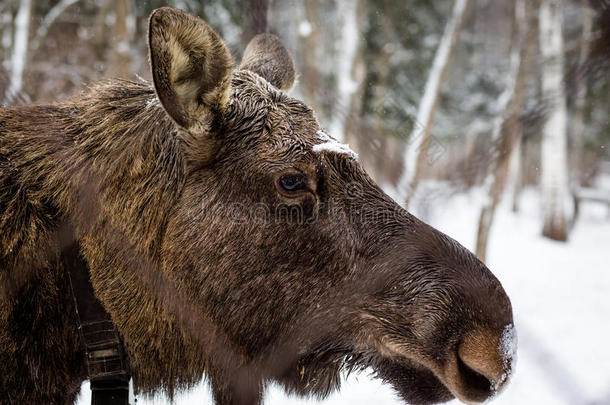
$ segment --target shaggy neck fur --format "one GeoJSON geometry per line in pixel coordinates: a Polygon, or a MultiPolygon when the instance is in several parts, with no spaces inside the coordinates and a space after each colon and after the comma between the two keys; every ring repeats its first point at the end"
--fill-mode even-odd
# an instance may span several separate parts
{"type": "MultiPolygon", "coordinates": [[[[53,106],[34,106],[0,110],[0,236],[0,281],[12,287],[2,292],[6,299],[24,288],[54,261],[58,261],[63,245],[78,239],[83,253],[88,259],[94,289],[124,336],[131,361],[136,389],[152,390],[165,389],[171,396],[176,387],[189,385],[202,377],[204,361],[194,341],[180,332],[175,320],[162,306],[160,297],[150,292],[163,280],[145,278],[159,267],[162,238],[167,218],[182,189],[186,171],[179,137],[166,135],[174,130],[174,125],[159,104],[150,85],[127,82],[115,82],[94,87],[85,95],[70,102],[53,106]],[[18,221],[8,215],[17,212],[16,206],[25,211],[18,221]],[[74,234],[66,238],[66,229],[74,234]]],[[[11,315],[8,309],[0,320],[3,324],[11,315]]],[[[65,285],[48,285],[49,289],[65,288],[65,285]]]]}

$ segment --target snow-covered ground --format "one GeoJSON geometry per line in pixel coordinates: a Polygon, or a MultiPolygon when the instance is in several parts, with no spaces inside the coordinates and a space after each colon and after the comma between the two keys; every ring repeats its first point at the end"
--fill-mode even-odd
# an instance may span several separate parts
{"type": "MultiPolygon", "coordinates": [[[[534,190],[526,190],[521,197],[521,211],[514,215],[504,206],[500,207],[492,231],[488,252],[489,266],[503,284],[512,301],[519,339],[518,359],[516,371],[510,386],[492,403],[496,404],[579,405],[610,405],[610,260],[610,207],[591,203],[583,204],[581,214],[567,244],[554,242],[541,237],[541,216],[539,210],[539,196],[534,190]]],[[[425,220],[471,249],[474,245],[475,228],[482,196],[477,190],[470,193],[432,200],[420,214],[425,220]]],[[[364,374],[349,377],[342,390],[321,403],[326,405],[349,404],[400,404],[391,389],[369,378],[364,374]]],[[[266,394],[265,405],[299,405],[319,403],[315,401],[286,396],[280,389],[273,387],[266,394]]],[[[175,404],[213,404],[206,384],[202,383],[199,387],[176,398],[175,404]]],[[[139,397],[137,404],[166,404],[167,400],[161,397],[152,399],[139,397]]],[[[85,383],[78,405],[89,405],[90,392],[85,383]]]]}

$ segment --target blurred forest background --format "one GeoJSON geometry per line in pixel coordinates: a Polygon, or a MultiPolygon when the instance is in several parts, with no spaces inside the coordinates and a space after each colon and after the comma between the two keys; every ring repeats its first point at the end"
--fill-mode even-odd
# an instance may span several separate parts
{"type": "Polygon", "coordinates": [[[458,239],[490,264],[513,300],[525,358],[522,375],[525,380],[506,403],[527,403],[531,381],[547,381],[548,393],[542,388],[539,403],[610,404],[610,354],[594,353],[591,348],[607,346],[610,312],[607,250],[610,231],[610,0],[303,0],[174,0],[0,0],[0,103],[7,105],[64,101],[93,82],[115,78],[150,81],[147,50],[147,17],[153,9],[167,4],[201,16],[226,40],[237,62],[252,35],[265,31],[277,34],[293,54],[299,78],[292,95],[309,103],[331,135],[350,144],[375,180],[409,210],[458,239]],[[576,376],[583,370],[590,375],[585,385],[576,376]],[[502,246],[487,253],[490,238],[502,246]]]}

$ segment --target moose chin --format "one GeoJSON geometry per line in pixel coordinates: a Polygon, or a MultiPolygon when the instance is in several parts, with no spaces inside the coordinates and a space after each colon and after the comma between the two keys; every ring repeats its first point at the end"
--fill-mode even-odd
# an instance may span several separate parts
{"type": "Polygon", "coordinates": [[[470,404],[485,401],[504,388],[512,371],[515,342],[511,304],[499,281],[474,255],[447,236],[413,217],[383,192],[365,172],[356,154],[324,131],[310,107],[288,95],[296,76],[291,57],[277,37],[265,33],[252,38],[239,65],[235,64],[225,43],[204,21],[176,9],[159,8],[150,16],[148,41],[153,82],[113,81],[92,86],[87,92],[61,104],[0,108],[0,404],[73,403],[83,381],[90,379],[96,403],[121,403],[129,379],[138,393],[164,392],[170,396],[207,378],[217,404],[260,404],[267,384],[273,380],[295,394],[322,397],[339,388],[343,371],[370,369],[410,404],[430,404],[457,398],[470,404]]]}

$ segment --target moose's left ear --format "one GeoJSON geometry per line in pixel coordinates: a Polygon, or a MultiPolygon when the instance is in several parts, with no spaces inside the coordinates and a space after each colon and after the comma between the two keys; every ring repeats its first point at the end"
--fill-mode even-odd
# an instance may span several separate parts
{"type": "Polygon", "coordinates": [[[241,63],[238,69],[249,70],[261,76],[277,88],[287,92],[293,87],[295,79],[295,71],[293,61],[288,51],[276,36],[268,33],[263,33],[255,36],[249,43],[246,49],[241,63]]]}
{"type": "Polygon", "coordinates": [[[205,131],[215,113],[222,111],[228,102],[233,62],[229,50],[221,39],[210,26],[197,17],[173,8],[164,7],[156,10],[151,14],[149,25],[149,37],[150,59],[155,90],[164,108],[178,125],[193,132],[205,131]]]}

